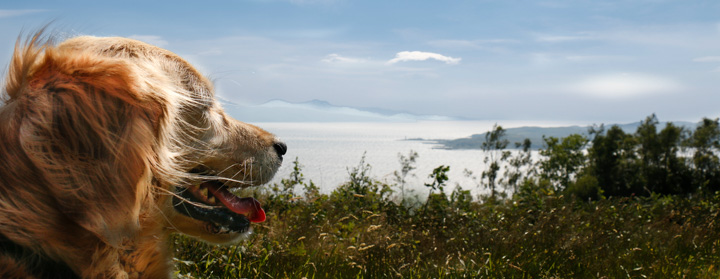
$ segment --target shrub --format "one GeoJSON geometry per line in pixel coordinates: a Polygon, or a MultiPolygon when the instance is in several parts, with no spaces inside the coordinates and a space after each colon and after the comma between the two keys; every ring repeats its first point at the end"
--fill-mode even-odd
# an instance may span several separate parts
{"type": "MultiPolygon", "coordinates": [[[[506,200],[494,199],[492,203],[473,199],[467,191],[457,187],[449,197],[442,192],[433,193],[423,204],[425,212],[394,203],[387,189],[397,185],[387,185],[371,178],[363,159],[357,168],[349,170],[350,180],[329,194],[312,191],[301,198],[293,197],[285,200],[281,186],[256,193],[261,200],[271,200],[266,206],[268,217],[266,223],[256,224],[254,233],[243,244],[228,246],[212,246],[180,235],[174,238],[176,274],[181,278],[525,278],[617,278],[621,277],[678,278],[715,278],[720,276],[717,265],[720,260],[720,227],[716,221],[720,215],[720,194],[691,200],[673,196],[652,195],[645,197],[594,199],[581,202],[558,195],[549,181],[538,179],[526,179],[512,198],[506,200]]],[[[582,176],[565,193],[582,197],[592,197],[598,183],[590,176],[582,176]]],[[[439,185],[442,176],[435,172],[431,185],[439,185]]],[[[311,188],[304,181],[289,179],[311,188]]]]}

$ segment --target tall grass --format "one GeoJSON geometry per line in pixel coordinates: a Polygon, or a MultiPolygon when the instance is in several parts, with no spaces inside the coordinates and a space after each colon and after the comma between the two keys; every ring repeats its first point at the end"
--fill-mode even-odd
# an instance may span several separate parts
{"type": "Polygon", "coordinates": [[[350,171],[350,180],[329,194],[319,193],[313,184],[304,182],[299,163],[295,160],[295,173],[280,184],[254,193],[263,202],[268,221],[254,226],[254,231],[246,241],[233,246],[214,246],[182,236],[174,237],[175,263],[179,278],[716,278],[720,277],[720,195],[689,200],[672,196],[660,196],[601,199],[597,201],[580,201],[550,192],[534,191],[503,200],[474,200],[467,191],[457,191],[448,197],[444,193],[434,194],[426,201],[400,203],[390,190],[399,185],[391,185],[368,178],[364,162],[350,171]],[[299,188],[305,189],[298,196],[294,192],[299,188]]]}

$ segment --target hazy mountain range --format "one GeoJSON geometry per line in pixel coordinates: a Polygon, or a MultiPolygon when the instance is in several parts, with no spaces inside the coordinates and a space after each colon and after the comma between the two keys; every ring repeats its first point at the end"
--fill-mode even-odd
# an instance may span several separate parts
{"type": "MultiPolygon", "coordinates": [[[[295,103],[282,100],[272,100],[259,105],[240,105],[221,99],[222,104],[226,112],[236,119],[246,122],[380,122],[446,121],[458,121],[466,119],[435,115],[421,115],[398,111],[376,108],[366,108],[337,106],[321,100],[313,100],[305,102],[295,103]]],[[[562,138],[572,134],[582,134],[587,136],[590,126],[569,126],[565,127],[519,127],[506,129],[505,137],[509,142],[508,148],[514,148],[516,142],[521,142],[528,137],[532,142],[532,148],[537,149],[543,147],[543,136],[562,138]]],[[[480,133],[469,137],[449,140],[429,139],[413,139],[438,144],[443,148],[452,149],[480,149],[482,144],[485,140],[485,133],[480,133]]],[[[626,124],[605,124],[606,128],[617,125],[627,133],[634,133],[641,122],[626,124]]],[[[671,122],[675,125],[693,129],[698,123],[686,122],[671,122]]],[[[660,122],[658,126],[658,130],[662,129],[668,122],[660,122]]]]}
{"type": "MultiPolygon", "coordinates": [[[[544,143],[543,136],[548,137],[564,138],[572,134],[580,134],[588,137],[590,126],[568,126],[566,127],[521,127],[505,129],[505,138],[509,141],[508,148],[516,148],[515,143],[521,143],[527,138],[531,140],[533,149],[538,149],[543,147],[544,143]]],[[[481,149],[487,133],[475,134],[467,138],[463,138],[450,140],[427,140],[428,142],[440,144],[441,148],[452,149],[481,149]]],[[[612,126],[616,125],[622,129],[625,133],[634,133],[641,124],[640,122],[625,124],[604,124],[606,130],[612,126]]],[[[684,127],[687,129],[694,129],[698,123],[686,122],[672,122],[674,125],[684,127]]],[[[658,131],[662,130],[668,122],[660,122],[657,126],[658,131]]]]}
{"type": "Polygon", "coordinates": [[[265,103],[258,105],[245,106],[223,101],[223,106],[226,112],[237,119],[247,122],[393,122],[416,121],[447,121],[460,120],[462,119],[452,117],[433,115],[420,115],[397,111],[375,108],[360,108],[340,106],[333,105],[325,101],[319,100],[312,100],[307,102],[295,103],[282,100],[272,100],[265,103]]]}

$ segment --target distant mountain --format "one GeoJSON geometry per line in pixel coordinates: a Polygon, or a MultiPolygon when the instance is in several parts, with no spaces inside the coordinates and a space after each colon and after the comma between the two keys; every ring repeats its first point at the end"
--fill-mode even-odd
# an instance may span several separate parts
{"type": "MultiPolygon", "coordinates": [[[[522,127],[505,129],[505,137],[509,142],[508,148],[515,148],[515,143],[521,143],[527,138],[531,140],[533,149],[538,149],[544,147],[543,136],[548,137],[564,138],[572,134],[579,134],[587,136],[590,126],[569,126],[567,127],[522,127]]],[[[441,148],[450,149],[481,149],[487,133],[475,134],[468,138],[464,138],[449,140],[431,140],[428,142],[440,144],[441,148]]],[[[614,124],[621,128],[625,133],[634,133],[642,122],[636,122],[627,124],[614,124]]],[[[686,122],[672,122],[674,125],[694,129],[698,123],[686,122]]],[[[659,130],[665,126],[667,122],[658,123],[659,130]]],[[[612,126],[612,125],[605,125],[606,129],[612,126]]]]}
{"type": "Polygon", "coordinates": [[[223,106],[226,112],[232,116],[242,121],[249,122],[401,122],[426,120],[431,121],[450,121],[459,119],[450,117],[433,115],[419,115],[403,112],[373,108],[359,108],[333,105],[325,101],[319,100],[312,100],[307,102],[295,103],[282,100],[272,100],[262,104],[250,106],[243,106],[227,102],[223,102],[223,106]]]}

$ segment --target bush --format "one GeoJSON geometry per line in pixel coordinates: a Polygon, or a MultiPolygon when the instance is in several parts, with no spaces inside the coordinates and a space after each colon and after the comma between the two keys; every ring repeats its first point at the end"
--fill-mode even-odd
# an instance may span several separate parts
{"type": "Polygon", "coordinates": [[[599,200],[602,196],[603,191],[600,186],[597,178],[591,175],[583,175],[571,184],[565,191],[566,195],[575,197],[581,200],[587,201],[592,200],[599,200]]]}
{"type": "MultiPolygon", "coordinates": [[[[432,193],[422,205],[425,211],[395,203],[387,190],[394,186],[379,182],[369,176],[368,165],[361,161],[358,167],[349,170],[350,180],[328,195],[312,190],[299,198],[286,195],[283,185],[255,193],[258,199],[266,201],[267,222],[255,225],[255,232],[243,244],[228,246],[212,246],[180,235],[174,238],[176,274],[182,278],[501,278],[617,278],[621,277],[678,278],[711,278],[720,276],[717,265],[720,260],[720,225],[716,221],[720,215],[720,194],[692,200],[670,196],[652,195],[648,197],[593,199],[586,201],[587,197],[599,196],[597,181],[590,176],[581,176],[565,193],[583,200],[569,199],[557,194],[549,181],[538,179],[526,179],[511,199],[486,202],[474,200],[467,190],[456,188],[449,197],[443,192],[432,193]]],[[[438,171],[429,185],[437,185],[443,176],[438,171]]],[[[288,179],[310,188],[304,180],[288,179]]]]}

